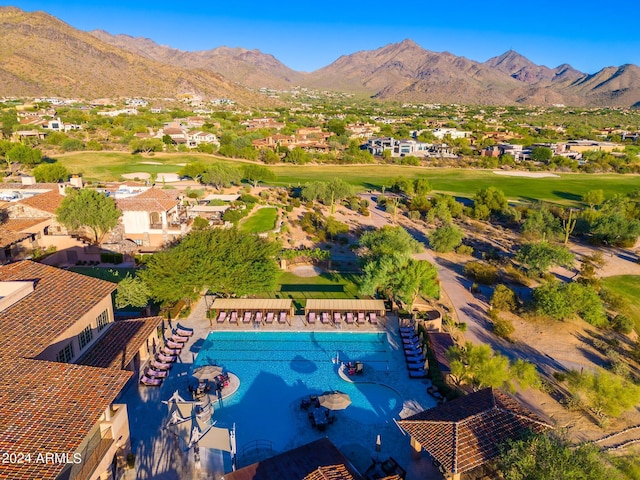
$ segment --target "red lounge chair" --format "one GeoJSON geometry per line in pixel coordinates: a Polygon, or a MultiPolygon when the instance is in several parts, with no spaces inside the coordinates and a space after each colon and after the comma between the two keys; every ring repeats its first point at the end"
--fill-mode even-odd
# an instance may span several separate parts
{"type": "Polygon", "coordinates": [[[273,323],[274,317],[274,313],[272,312],[267,312],[266,319],[265,318],[265,323],[269,324],[273,323]]]}
{"type": "Polygon", "coordinates": [[[161,378],[154,378],[143,375],[140,379],[140,383],[144,384],[146,386],[161,386],[163,381],[161,378]]]}
{"type": "Polygon", "coordinates": [[[182,343],[176,342],[172,340],[166,340],[165,343],[166,347],[176,350],[180,350],[183,348],[184,344],[182,343]]]}
{"type": "Polygon", "coordinates": [[[310,312],[308,316],[308,323],[311,324],[315,324],[315,320],[316,316],[315,312],[310,312]]]}
{"type": "Polygon", "coordinates": [[[177,360],[177,356],[170,356],[164,355],[161,353],[157,353],[156,355],[156,359],[164,363],[172,363],[176,361],[177,360]]]}
{"type": "Polygon", "coordinates": [[[226,321],[226,315],[228,314],[224,311],[221,311],[218,316],[217,321],[217,323],[224,323],[225,319],[226,321]]]}
{"type": "Polygon", "coordinates": [[[154,370],[153,368],[149,367],[144,371],[145,375],[152,378],[166,378],[168,374],[168,370],[154,370]]]}
{"type": "Polygon", "coordinates": [[[283,324],[287,322],[287,312],[283,311],[281,311],[278,319],[279,323],[283,324]]]}
{"type": "Polygon", "coordinates": [[[150,364],[154,369],[167,370],[171,368],[173,364],[159,361],[154,359],[154,360],[150,362],[150,364]]]}
{"type": "Polygon", "coordinates": [[[193,335],[195,331],[191,328],[184,327],[178,324],[175,330],[174,329],[174,333],[183,337],[189,337],[193,335]]]}
{"type": "Polygon", "coordinates": [[[181,351],[181,345],[177,344],[174,344],[178,346],[174,347],[170,347],[169,345],[165,345],[161,346],[160,351],[162,354],[169,356],[179,355],[181,351]]]}
{"type": "Polygon", "coordinates": [[[349,324],[353,324],[354,322],[354,318],[352,313],[351,312],[347,312],[349,313],[346,313],[346,323],[349,324]]]}
{"type": "Polygon", "coordinates": [[[244,313],[243,319],[243,323],[250,323],[251,319],[251,312],[248,311],[244,313]]]}

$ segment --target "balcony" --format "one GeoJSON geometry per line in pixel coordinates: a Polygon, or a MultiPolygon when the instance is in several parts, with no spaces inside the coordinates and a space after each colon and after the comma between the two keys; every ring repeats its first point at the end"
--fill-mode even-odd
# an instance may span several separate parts
{"type": "Polygon", "coordinates": [[[89,478],[103,458],[105,454],[114,443],[111,427],[103,431],[98,430],[89,440],[86,446],[80,452],[82,461],[78,464],[73,464],[61,474],[57,477],[57,480],[84,480],[89,478]]]}

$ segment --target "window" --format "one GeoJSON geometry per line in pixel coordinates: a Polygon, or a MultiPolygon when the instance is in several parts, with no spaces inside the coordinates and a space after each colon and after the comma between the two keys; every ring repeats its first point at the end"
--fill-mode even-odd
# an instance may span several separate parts
{"type": "Polygon", "coordinates": [[[71,341],[70,343],[66,345],[63,349],[59,351],[56,357],[56,361],[65,363],[69,363],[73,357],[74,355],[73,346],[71,341]]]}
{"type": "Polygon", "coordinates": [[[78,335],[78,339],[79,345],[81,350],[92,340],[93,336],[91,325],[89,325],[78,335]]]}
{"type": "Polygon", "coordinates": [[[97,326],[97,330],[100,331],[107,326],[109,322],[109,317],[108,312],[109,311],[105,310],[97,317],[96,322],[97,326]]]}

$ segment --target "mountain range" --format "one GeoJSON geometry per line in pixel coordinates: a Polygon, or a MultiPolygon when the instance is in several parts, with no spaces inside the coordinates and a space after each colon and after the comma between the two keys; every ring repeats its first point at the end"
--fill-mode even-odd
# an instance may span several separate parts
{"type": "Polygon", "coordinates": [[[481,63],[446,52],[434,52],[424,49],[409,39],[376,49],[344,55],[329,65],[310,73],[292,70],[273,56],[256,50],[224,47],[190,52],[159,45],[151,39],[112,34],[99,30],[88,32],[78,30],[43,12],[28,13],[13,7],[0,7],[0,95],[55,95],[77,97],[122,96],[170,97],[182,93],[197,93],[205,96],[228,97],[246,104],[264,105],[267,99],[251,91],[261,87],[284,89],[299,85],[314,88],[355,93],[380,99],[410,102],[485,104],[524,104],[539,105],[562,104],[580,106],[640,106],[640,67],[631,64],[604,68],[593,75],[581,72],[566,64],[553,68],[537,65],[515,51],[510,51],[481,63]]]}

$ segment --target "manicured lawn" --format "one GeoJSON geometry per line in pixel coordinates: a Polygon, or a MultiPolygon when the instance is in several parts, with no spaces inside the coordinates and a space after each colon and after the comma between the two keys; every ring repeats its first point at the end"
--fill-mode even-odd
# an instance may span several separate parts
{"type": "Polygon", "coordinates": [[[279,284],[276,291],[258,295],[258,297],[269,298],[288,298],[293,299],[296,310],[300,313],[306,304],[306,298],[323,299],[348,299],[367,298],[359,295],[358,291],[359,275],[355,274],[326,273],[313,277],[300,277],[292,273],[286,272],[281,275],[279,280],[279,284]]]}
{"type": "Polygon", "coordinates": [[[117,283],[123,279],[129,274],[135,277],[136,273],[136,269],[132,268],[118,267],[110,267],[106,268],[94,267],[78,267],[69,268],[70,271],[83,274],[92,277],[112,282],[117,283]]]}
{"type": "MultiPolygon", "coordinates": [[[[325,181],[334,178],[340,178],[352,184],[360,191],[389,187],[393,178],[400,176],[411,178],[426,177],[435,191],[470,198],[478,189],[489,186],[495,186],[503,190],[511,200],[542,200],[568,204],[579,202],[582,195],[590,190],[602,189],[607,197],[619,193],[627,193],[640,187],[640,175],[562,174],[558,177],[534,178],[499,176],[487,170],[433,168],[375,164],[348,166],[326,165],[278,165],[269,167],[279,176],[275,184],[285,186],[296,186],[317,180],[325,181]]],[[[178,172],[182,164],[197,161],[207,164],[221,161],[241,165],[245,162],[219,158],[211,155],[195,153],[159,153],[152,156],[133,155],[125,152],[77,152],[58,156],[58,160],[73,173],[82,173],[87,180],[110,181],[118,180],[122,174],[139,172],[154,173],[178,172]],[[158,165],[141,162],[156,162],[158,165]]]]}
{"type": "Polygon", "coordinates": [[[250,233],[261,233],[274,230],[277,217],[277,209],[269,207],[267,208],[262,208],[257,210],[249,217],[244,220],[240,225],[240,230],[250,233]]]}
{"type": "Polygon", "coordinates": [[[614,276],[603,279],[602,284],[611,291],[623,297],[628,301],[628,305],[624,312],[628,316],[634,320],[636,327],[636,331],[640,332],[640,276],[632,275],[623,275],[619,276],[614,276]]]}

